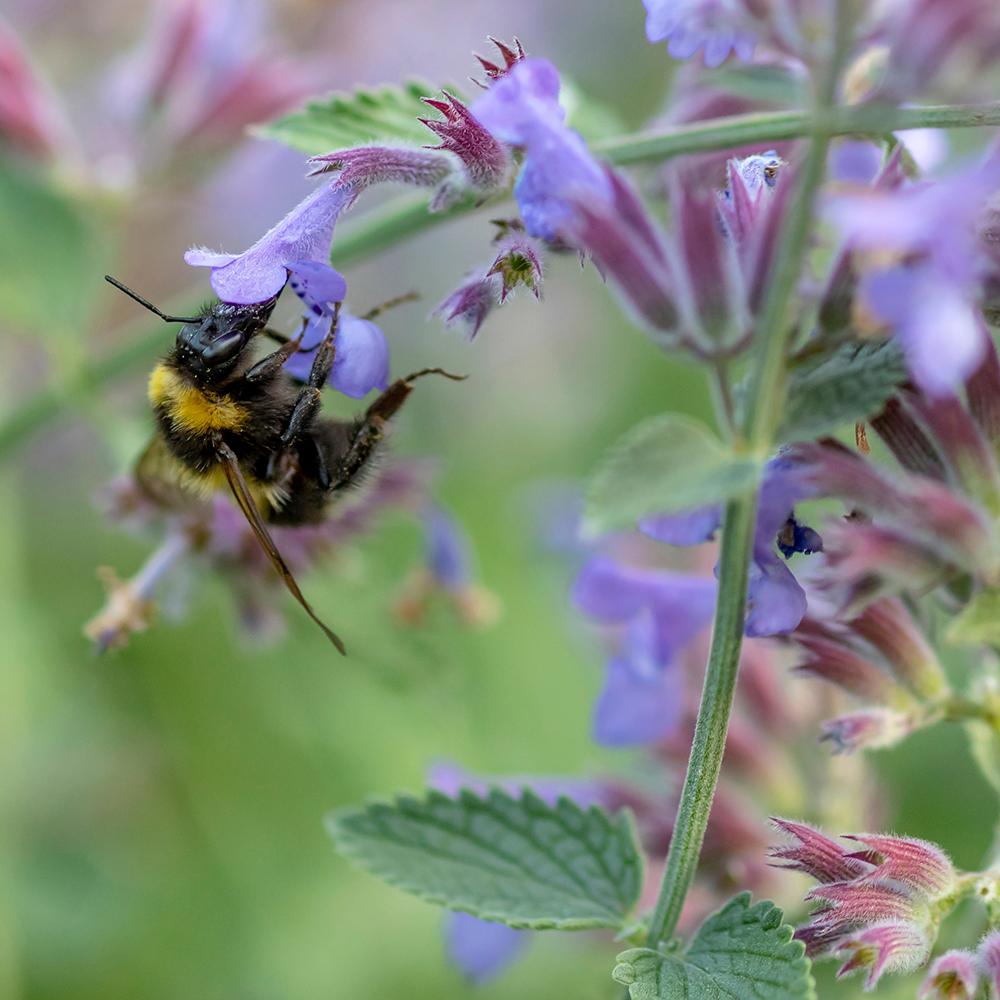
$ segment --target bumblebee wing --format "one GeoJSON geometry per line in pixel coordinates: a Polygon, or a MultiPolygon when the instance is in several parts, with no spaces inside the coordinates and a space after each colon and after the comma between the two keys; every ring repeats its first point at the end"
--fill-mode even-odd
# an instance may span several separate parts
{"type": "Polygon", "coordinates": [[[157,435],[152,438],[135,463],[134,470],[135,479],[145,494],[157,504],[171,510],[176,510],[191,506],[194,501],[193,495],[183,485],[183,468],[170,452],[163,438],[157,435]]]}
{"type": "Polygon", "coordinates": [[[219,442],[217,449],[218,457],[233,495],[265,554],[266,554],[288,590],[343,656],[347,654],[342,641],[317,615],[303,594],[272,538],[256,504],[238,463],[235,453],[223,442],[219,442]]]}

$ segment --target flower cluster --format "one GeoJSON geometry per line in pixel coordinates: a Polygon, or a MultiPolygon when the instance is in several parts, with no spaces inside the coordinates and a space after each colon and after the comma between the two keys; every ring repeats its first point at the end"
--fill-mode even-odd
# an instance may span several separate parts
{"type": "MultiPolygon", "coordinates": [[[[943,850],[930,842],[885,834],[857,834],[845,838],[853,842],[849,849],[807,824],[777,818],[774,825],[793,842],[770,850],[771,863],[777,867],[806,873],[819,883],[805,897],[816,906],[809,921],[796,932],[810,956],[838,958],[843,962],[837,977],[864,972],[866,992],[873,989],[884,974],[912,972],[929,960],[942,919],[969,893],[985,896],[995,893],[996,873],[966,874],[957,872],[943,850]]],[[[945,952],[932,962],[917,995],[924,1000],[930,998],[972,1000],[989,988],[991,997],[1000,985],[1000,932],[991,931],[974,951],[956,949],[945,952]]]]}

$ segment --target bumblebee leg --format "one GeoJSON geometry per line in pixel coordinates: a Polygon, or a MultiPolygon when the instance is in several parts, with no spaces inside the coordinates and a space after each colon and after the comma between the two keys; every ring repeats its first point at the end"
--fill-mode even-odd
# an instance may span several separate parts
{"type": "Polygon", "coordinates": [[[281,443],[287,446],[296,438],[302,429],[314,416],[320,405],[322,388],[329,377],[335,358],[335,336],[339,323],[339,314],[340,308],[339,303],[334,306],[334,314],[330,329],[316,351],[306,386],[301,390],[290,415],[286,427],[281,436],[281,443]]]}
{"type": "Polygon", "coordinates": [[[243,376],[244,380],[251,383],[265,379],[277,372],[298,350],[305,328],[304,322],[295,338],[289,338],[275,331],[268,329],[264,331],[265,335],[280,342],[281,346],[275,351],[255,363],[243,376]]]}
{"type": "Polygon", "coordinates": [[[413,389],[412,383],[417,379],[426,375],[437,374],[452,380],[463,380],[466,376],[455,375],[439,368],[428,368],[413,373],[392,383],[368,408],[363,418],[356,423],[347,448],[337,461],[329,489],[335,491],[349,486],[370,458],[384,437],[384,427],[406,400],[413,389]]]}

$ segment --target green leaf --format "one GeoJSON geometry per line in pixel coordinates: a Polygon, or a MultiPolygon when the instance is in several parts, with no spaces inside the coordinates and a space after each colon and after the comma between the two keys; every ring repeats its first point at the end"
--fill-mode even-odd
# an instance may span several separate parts
{"type": "Polygon", "coordinates": [[[784,924],[781,910],[768,900],[750,906],[750,893],[741,893],[703,923],[686,952],[681,955],[664,954],[647,948],[632,949],[619,955],[613,974],[615,980],[628,988],[631,1000],[781,1000],[812,1000],[816,993],[803,943],[792,939],[793,928],[784,924]]]}
{"type": "Polygon", "coordinates": [[[626,812],[612,818],[595,807],[585,811],[564,797],[551,807],[527,789],[518,800],[495,788],[483,798],[465,789],[454,799],[432,790],[422,799],[402,795],[391,803],[375,803],[363,809],[338,812],[328,820],[328,829],[339,851],[386,882],[431,902],[515,927],[573,929],[621,926],[637,901],[641,886],[642,861],[631,819],[626,812]]]}
{"type": "MultiPolygon", "coordinates": [[[[309,102],[302,108],[254,129],[256,135],[277,140],[309,155],[317,155],[339,149],[378,143],[404,143],[416,145],[436,145],[438,140],[418,121],[418,117],[436,117],[438,113],[422,102],[421,98],[439,96],[441,88],[414,78],[401,86],[385,85],[373,89],[360,88],[348,93],[338,92],[309,102]]],[[[461,91],[450,85],[443,88],[461,99],[461,91]]]]}
{"type": "Polygon", "coordinates": [[[1000,589],[988,588],[979,591],[956,617],[952,619],[947,628],[945,634],[947,641],[955,645],[970,646],[986,646],[1000,647],[1000,589]]]}
{"type": "Polygon", "coordinates": [[[5,326],[55,338],[69,335],[80,336],[102,286],[104,248],[93,220],[83,208],[35,173],[0,158],[0,217],[3,221],[3,239],[0,243],[0,304],[5,326]]]}
{"type": "MultiPolygon", "coordinates": [[[[361,88],[349,93],[338,92],[309,102],[303,107],[252,130],[255,135],[276,140],[312,156],[335,150],[380,143],[421,145],[435,145],[440,141],[417,120],[421,117],[438,118],[437,112],[421,101],[423,97],[440,97],[442,88],[463,101],[468,98],[454,85],[437,86],[416,78],[402,85],[383,85],[376,88],[361,88]]],[[[567,122],[589,140],[620,134],[624,127],[615,110],[585,94],[569,80],[564,80],[561,99],[567,110],[567,122]]]]}
{"type": "Polygon", "coordinates": [[[584,529],[591,535],[615,529],[634,527],[637,520],[649,515],[679,512],[725,500],[746,492],[755,486],[761,471],[761,463],[748,457],[734,455],[700,422],[681,415],[667,414],[647,419],[628,432],[605,456],[590,479],[587,492],[584,529]]]}
{"type": "Polygon", "coordinates": [[[908,376],[902,354],[894,342],[885,342],[845,346],[813,368],[793,376],[790,383],[785,416],[779,433],[782,441],[810,440],[837,430],[846,424],[875,416],[908,376]]]}

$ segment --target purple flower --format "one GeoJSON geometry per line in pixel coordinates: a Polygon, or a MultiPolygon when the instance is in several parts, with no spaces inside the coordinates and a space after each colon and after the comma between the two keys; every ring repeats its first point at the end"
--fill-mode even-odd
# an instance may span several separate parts
{"type": "MultiPolygon", "coordinates": [[[[335,338],[335,358],[327,384],[350,398],[362,398],[374,389],[385,390],[388,386],[390,367],[389,347],[383,332],[375,323],[341,310],[335,338]]],[[[308,316],[299,350],[285,364],[285,370],[301,381],[307,381],[316,350],[325,338],[333,318],[332,313],[324,312],[321,316],[308,316]]],[[[291,285],[295,288],[296,279],[294,271],[291,285]]]]}
{"type": "Polygon", "coordinates": [[[751,61],[756,39],[747,29],[748,17],[739,0],[643,0],[647,12],[646,31],[648,40],[653,43],[667,41],[670,55],[678,59],[687,59],[703,48],[705,66],[717,67],[733,52],[743,61],[751,61]]]}
{"type": "Polygon", "coordinates": [[[878,327],[886,327],[894,333],[906,355],[913,377],[923,390],[934,397],[949,394],[978,367],[985,353],[986,336],[975,302],[981,295],[986,260],[977,234],[986,199],[1000,186],[1000,155],[994,154],[984,163],[937,182],[837,196],[830,201],[829,215],[863,268],[858,290],[861,305],[878,327]]]}
{"type": "Polygon", "coordinates": [[[831,744],[833,753],[852,753],[862,749],[880,749],[895,745],[913,731],[914,721],[910,716],[892,708],[876,707],[861,710],[833,718],[822,723],[820,740],[831,744]]]}
{"type": "Polygon", "coordinates": [[[446,916],[445,936],[447,952],[451,960],[463,975],[473,983],[478,985],[488,981],[500,973],[518,958],[530,940],[529,934],[496,922],[484,921],[465,913],[457,912],[446,916]]]}
{"type": "Polygon", "coordinates": [[[611,199],[610,185],[604,170],[592,157],[580,135],[565,124],[565,112],[559,102],[560,80],[556,68],[547,60],[528,59],[518,62],[473,103],[470,109],[475,118],[501,142],[525,149],[526,158],[515,186],[515,193],[528,234],[551,241],[563,237],[575,214],[573,200],[579,198],[611,199]]]}
{"type": "Polygon", "coordinates": [[[683,679],[673,663],[677,654],[713,620],[716,581],[658,570],[629,567],[604,556],[595,556],[584,565],[573,586],[573,600],[578,609],[597,623],[626,626],[620,645],[607,663],[605,684],[595,707],[593,726],[596,742],[610,746],[633,746],[659,741],[673,731],[683,715],[683,679]]]}
{"type": "Polygon", "coordinates": [[[684,714],[684,678],[677,669],[671,669],[671,661],[662,662],[656,624],[651,611],[639,613],[628,625],[621,648],[608,660],[604,685],[594,709],[593,722],[593,738],[598,744],[613,747],[639,746],[658,742],[672,733],[684,714]]]}
{"type": "Polygon", "coordinates": [[[347,289],[343,278],[327,264],[334,228],[340,213],[352,203],[356,196],[354,189],[333,184],[322,184],[243,254],[216,253],[203,248],[193,248],[185,253],[185,261],[192,266],[206,266],[212,268],[211,283],[221,301],[242,304],[263,302],[279,294],[293,271],[298,272],[296,291],[316,315],[321,315],[331,302],[342,301],[347,289]]]}
{"type": "MultiPolygon", "coordinates": [[[[798,524],[793,515],[795,502],[817,494],[809,479],[808,470],[785,456],[779,456],[768,464],[760,491],[752,561],[749,572],[747,613],[745,635],[755,637],[787,633],[795,629],[805,613],[807,605],[805,592],[774,549],[777,544],[786,559],[795,553],[808,553],[822,550],[822,541],[817,533],[798,524]]],[[[690,545],[709,540],[721,524],[721,506],[715,505],[678,514],[646,518],[639,523],[639,529],[649,536],[669,544],[690,545]]]]}

